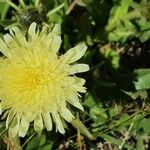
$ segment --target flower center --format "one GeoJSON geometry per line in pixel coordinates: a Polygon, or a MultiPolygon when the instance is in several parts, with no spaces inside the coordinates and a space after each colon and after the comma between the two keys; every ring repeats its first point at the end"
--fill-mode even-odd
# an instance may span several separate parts
{"type": "Polygon", "coordinates": [[[41,83],[41,79],[39,75],[32,75],[34,76],[30,76],[27,80],[27,83],[31,85],[31,86],[35,86],[40,84],[41,83]]]}
{"type": "Polygon", "coordinates": [[[30,88],[36,88],[36,87],[41,85],[42,83],[43,85],[44,80],[44,76],[40,73],[35,73],[37,72],[33,73],[33,71],[31,74],[31,72],[27,74],[26,75],[24,79],[25,84],[30,88]]]}

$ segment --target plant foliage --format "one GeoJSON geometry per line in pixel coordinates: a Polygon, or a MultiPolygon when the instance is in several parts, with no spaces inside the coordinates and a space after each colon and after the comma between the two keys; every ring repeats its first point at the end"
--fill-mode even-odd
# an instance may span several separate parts
{"type": "Polygon", "coordinates": [[[85,43],[88,47],[88,51],[80,61],[90,65],[90,71],[82,75],[87,81],[86,86],[88,91],[81,100],[84,107],[84,112],[74,109],[77,119],[70,124],[65,124],[66,129],[66,133],[63,135],[56,133],[54,128],[50,133],[45,130],[38,133],[33,130],[32,124],[26,137],[21,139],[9,137],[5,128],[5,115],[1,117],[0,126],[0,150],[10,149],[41,150],[60,149],[58,150],[69,149],[92,149],[117,150],[121,149],[126,150],[148,150],[150,146],[150,100],[149,92],[150,88],[150,32],[150,0],[20,0],[16,1],[10,0],[0,0],[0,36],[8,32],[8,29],[15,25],[17,25],[25,31],[34,20],[40,27],[43,22],[47,23],[51,28],[57,23],[61,24],[62,29],[61,34],[62,40],[61,53],[81,42],[85,43]]]}

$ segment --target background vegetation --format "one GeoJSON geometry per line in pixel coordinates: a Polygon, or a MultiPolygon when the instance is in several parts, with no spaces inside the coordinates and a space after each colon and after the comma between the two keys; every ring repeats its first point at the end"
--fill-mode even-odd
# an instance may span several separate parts
{"type": "Polygon", "coordinates": [[[53,149],[66,150],[64,149],[72,150],[77,149],[84,150],[88,149],[93,150],[148,150],[150,147],[150,97],[149,89],[150,89],[150,7],[150,0],[23,0],[16,1],[4,0],[0,0],[0,36],[8,32],[9,27],[17,25],[26,30],[33,21],[37,22],[40,27],[43,21],[52,27],[56,22],[62,25],[62,36],[63,42],[61,47],[60,54],[63,53],[80,42],[84,42],[88,46],[88,50],[81,61],[90,65],[90,71],[81,75],[87,80],[86,84],[87,92],[83,97],[81,101],[85,109],[84,113],[74,108],[74,113],[78,119],[70,124],[66,124],[66,133],[63,135],[54,131],[48,132],[46,130],[36,133],[31,125],[26,137],[18,139],[9,138],[5,129],[5,118],[1,116],[0,129],[0,150],[11,149],[16,150],[21,148],[27,150],[48,150],[53,149]]]}

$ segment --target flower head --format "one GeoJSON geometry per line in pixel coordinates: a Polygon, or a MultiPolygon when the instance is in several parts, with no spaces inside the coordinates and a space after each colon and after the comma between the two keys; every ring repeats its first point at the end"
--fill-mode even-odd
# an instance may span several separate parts
{"type": "Polygon", "coordinates": [[[10,34],[6,34],[3,39],[4,40],[0,39],[0,51],[7,57],[0,61],[0,92],[1,102],[0,104],[1,112],[5,110],[8,115],[6,121],[6,128],[10,127],[9,128],[9,133],[14,136],[18,134],[23,137],[25,136],[28,130],[30,122],[34,122],[34,130],[42,130],[44,125],[48,131],[52,129],[52,122],[55,122],[56,128],[59,132],[64,133],[64,128],[62,122],[62,118],[69,122],[71,122],[74,117],[70,110],[68,108],[69,103],[74,106],[82,110],[84,110],[82,106],[79,102],[79,93],[85,93],[86,91],[84,86],[85,80],[74,75],[74,74],[87,71],[89,69],[88,65],[84,64],[72,64],[77,60],[81,58],[84,54],[87,48],[86,46],[82,44],[68,50],[64,55],[58,56],[58,51],[60,47],[61,43],[61,38],[59,35],[60,30],[60,26],[56,24],[51,32],[48,32],[48,28],[44,25],[41,32],[37,29],[36,23],[32,23],[29,28],[28,32],[25,36],[22,32],[18,27],[14,27],[10,30],[10,34]]]}

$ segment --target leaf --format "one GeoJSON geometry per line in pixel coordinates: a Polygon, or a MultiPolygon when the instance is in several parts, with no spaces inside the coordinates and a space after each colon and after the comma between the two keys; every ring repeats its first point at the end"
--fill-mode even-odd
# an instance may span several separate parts
{"type": "Polygon", "coordinates": [[[52,22],[61,24],[63,22],[62,17],[60,14],[56,13],[53,14],[52,13],[49,17],[49,20],[52,22]]]}
{"type": "Polygon", "coordinates": [[[97,104],[97,103],[93,96],[91,95],[93,94],[88,93],[86,97],[84,103],[83,101],[83,105],[84,105],[90,108],[97,104]]]}
{"type": "Polygon", "coordinates": [[[48,17],[53,14],[60,10],[60,9],[64,7],[64,3],[62,3],[62,4],[53,9],[47,13],[47,17],[48,17]]]}
{"type": "Polygon", "coordinates": [[[117,25],[124,16],[128,11],[130,4],[131,6],[132,0],[121,0],[119,4],[118,3],[117,1],[116,5],[114,5],[111,11],[110,17],[108,23],[107,27],[106,28],[107,31],[109,31],[116,27],[117,25]]]}
{"type": "Polygon", "coordinates": [[[48,144],[46,145],[42,146],[37,150],[51,150],[52,148],[52,144],[48,144]]]}
{"type": "Polygon", "coordinates": [[[134,82],[135,86],[136,89],[139,90],[143,90],[150,89],[150,69],[137,69],[139,70],[135,70],[135,72],[134,72],[137,77],[136,78],[137,81],[134,82]]]}
{"type": "Polygon", "coordinates": [[[9,5],[6,3],[2,1],[1,3],[0,1],[0,18],[1,20],[5,19],[7,13],[9,8],[9,5]]]}
{"type": "Polygon", "coordinates": [[[134,35],[137,37],[142,41],[140,42],[144,42],[147,41],[150,37],[150,21],[144,20],[145,19],[141,19],[136,21],[135,20],[135,25],[137,29],[137,33],[134,35]]]}
{"type": "Polygon", "coordinates": [[[145,150],[143,141],[143,137],[139,135],[137,135],[137,141],[136,146],[136,150],[145,150]]]}
{"type": "Polygon", "coordinates": [[[144,118],[139,122],[138,131],[138,132],[142,134],[146,134],[147,135],[148,134],[149,136],[150,132],[150,127],[149,129],[150,125],[150,119],[146,119],[144,118]]]}
{"type": "Polygon", "coordinates": [[[118,68],[119,67],[120,57],[119,53],[113,49],[109,48],[105,49],[102,51],[101,49],[102,54],[111,62],[111,64],[114,68],[118,68]]]}
{"type": "Polygon", "coordinates": [[[90,109],[90,116],[93,120],[94,122],[95,123],[91,125],[94,127],[95,127],[105,123],[108,117],[105,111],[106,111],[103,107],[102,105],[97,105],[93,107],[90,109]]]}
{"type": "Polygon", "coordinates": [[[122,105],[115,104],[115,106],[111,107],[108,108],[110,118],[111,117],[113,117],[120,113],[121,113],[122,109],[123,109],[122,106],[122,105]]]}
{"type": "Polygon", "coordinates": [[[110,41],[124,41],[122,42],[127,41],[125,40],[132,36],[136,33],[136,29],[135,27],[131,22],[127,21],[123,23],[119,23],[117,27],[108,34],[108,37],[110,41]]]}
{"type": "Polygon", "coordinates": [[[43,146],[46,142],[46,136],[43,134],[39,134],[41,135],[38,135],[32,138],[28,143],[26,147],[26,150],[37,149],[41,146],[43,146]]]}
{"type": "Polygon", "coordinates": [[[80,132],[88,138],[88,139],[93,140],[95,139],[93,136],[84,124],[78,119],[75,119],[71,122],[73,126],[74,126],[78,129],[79,129],[80,132]]]}
{"type": "Polygon", "coordinates": [[[0,20],[0,25],[4,27],[14,24],[16,22],[14,20],[10,20],[6,19],[8,20],[0,20]]]}

